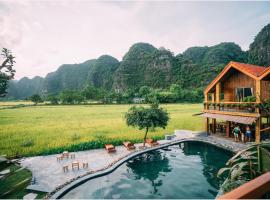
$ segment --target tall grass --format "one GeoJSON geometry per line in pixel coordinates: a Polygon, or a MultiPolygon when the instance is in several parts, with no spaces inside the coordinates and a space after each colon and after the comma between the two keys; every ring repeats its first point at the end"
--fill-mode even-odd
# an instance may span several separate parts
{"type": "MultiPolygon", "coordinates": [[[[0,155],[4,154],[10,156],[20,155],[25,156],[58,153],[64,150],[75,151],[103,147],[105,143],[121,144],[123,140],[130,140],[136,142],[142,141],[143,134],[144,130],[140,131],[131,127],[127,127],[123,116],[132,105],[80,105],[78,106],[41,106],[25,107],[13,109],[8,109],[0,110],[0,155]]],[[[168,127],[164,130],[158,129],[153,130],[149,133],[149,137],[163,138],[166,133],[171,133],[176,129],[187,129],[197,131],[202,130],[203,124],[201,117],[191,115],[201,111],[202,107],[201,104],[169,104],[167,105],[160,105],[170,112],[170,119],[168,127]]]]}

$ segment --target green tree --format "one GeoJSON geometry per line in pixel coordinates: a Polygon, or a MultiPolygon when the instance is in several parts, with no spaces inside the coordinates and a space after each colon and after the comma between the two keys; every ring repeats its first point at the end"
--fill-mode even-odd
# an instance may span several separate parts
{"type": "Polygon", "coordinates": [[[81,103],[83,101],[83,97],[81,95],[78,91],[70,90],[66,90],[60,93],[60,99],[62,102],[62,103],[66,104],[70,104],[81,103]]]}
{"type": "Polygon", "coordinates": [[[164,129],[165,129],[169,120],[169,115],[167,111],[162,108],[161,107],[160,109],[158,104],[152,104],[151,106],[147,108],[140,106],[139,107],[135,106],[131,107],[125,116],[126,120],[126,124],[129,126],[136,127],[140,130],[145,129],[145,132],[143,146],[145,146],[146,139],[149,128],[153,128],[160,127],[164,129]]]}
{"type": "Polygon", "coordinates": [[[35,94],[33,95],[29,98],[36,106],[39,102],[40,103],[44,101],[42,99],[40,96],[41,95],[35,94]]]}
{"type": "Polygon", "coordinates": [[[87,100],[97,100],[98,98],[98,94],[99,92],[97,88],[92,85],[89,85],[87,86],[83,89],[81,93],[83,97],[87,100]]]}
{"type": "Polygon", "coordinates": [[[56,95],[50,95],[47,97],[47,101],[51,102],[49,103],[54,105],[59,104],[59,97],[56,95]]]}
{"type": "Polygon", "coordinates": [[[145,98],[150,94],[151,90],[151,88],[147,86],[142,86],[141,88],[140,86],[139,93],[140,97],[144,97],[145,98]]]}
{"type": "Polygon", "coordinates": [[[14,78],[15,72],[15,71],[13,68],[15,62],[15,58],[12,54],[12,52],[5,48],[3,48],[1,54],[4,60],[0,66],[0,97],[1,97],[5,96],[8,85],[8,81],[14,78]]]}

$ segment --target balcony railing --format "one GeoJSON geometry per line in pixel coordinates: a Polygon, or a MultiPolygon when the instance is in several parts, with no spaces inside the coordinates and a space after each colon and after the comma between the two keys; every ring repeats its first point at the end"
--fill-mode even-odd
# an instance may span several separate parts
{"type": "Polygon", "coordinates": [[[260,104],[255,102],[224,102],[216,103],[206,102],[208,103],[204,103],[204,109],[207,110],[214,110],[230,112],[237,112],[254,113],[259,112],[261,107],[260,108],[260,104]]]}

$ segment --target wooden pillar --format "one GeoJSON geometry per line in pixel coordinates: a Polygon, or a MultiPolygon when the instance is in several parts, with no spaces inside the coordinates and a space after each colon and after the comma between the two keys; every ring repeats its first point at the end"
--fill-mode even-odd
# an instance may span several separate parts
{"type": "MultiPolygon", "coordinates": [[[[221,86],[220,82],[219,81],[216,85],[216,90],[215,99],[216,103],[218,103],[219,104],[220,102],[221,86]]],[[[216,108],[216,110],[220,110],[220,106],[221,105],[217,105],[216,108]]]]}
{"type": "Polygon", "coordinates": [[[208,110],[208,93],[204,93],[204,99],[205,105],[204,109],[208,110]]]}
{"type": "Polygon", "coordinates": [[[212,132],[215,133],[216,133],[216,119],[213,118],[212,121],[212,132]]]}
{"type": "MultiPolygon", "coordinates": [[[[261,81],[260,80],[256,80],[256,94],[255,92],[256,96],[256,103],[261,103],[261,81]]],[[[260,113],[260,110],[257,106],[256,109],[256,113],[260,113]]]]}
{"type": "Polygon", "coordinates": [[[260,143],[260,137],[261,123],[261,117],[259,117],[256,122],[255,131],[255,141],[257,144],[260,143]]]}
{"type": "Polygon", "coordinates": [[[205,130],[207,133],[208,135],[209,133],[209,119],[208,116],[205,120],[205,130]]]}
{"type": "Polygon", "coordinates": [[[260,80],[256,80],[256,92],[255,90],[256,94],[255,92],[256,96],[256,103],[261,103],[261,81],[260,80]]]}
{"type": "Polygon", "coordinates": [[[220,101],[221,87],[221,85],[219,81],[216,85],[216,102],[219,103],[220,101]]]}
{"type": "MultiPolygon", "coordinates": [[[[216,133],[216,119],[212,118],[212,126],[210,127],[212,127],[211,131],[213,132],[211,133],[216,133]]],[[[214,103],[215,103],[215,93],[211,93],[211,102],[214,103]]]]}
{"type": "Polygon", "coordinates": [[[226,137],[228,137],[229,139],[230,135],[230,121],[226,121],[226,137]]]}
{"type": "Polygon", "coordinates": [[[215,93],[211,93],[211,102],[214,103],[215,101],[215,93]]]}

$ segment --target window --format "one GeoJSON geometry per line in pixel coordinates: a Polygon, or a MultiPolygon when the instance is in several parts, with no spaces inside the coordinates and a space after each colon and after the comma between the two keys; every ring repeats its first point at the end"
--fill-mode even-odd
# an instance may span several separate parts
{"type": "Polygon", "coordinates": [[[253,88],[236,88],[236,100],[240,102],[243,101],[244,98],[249,96],[253,96],[253,88]]]}

